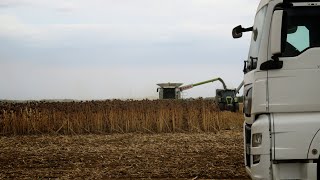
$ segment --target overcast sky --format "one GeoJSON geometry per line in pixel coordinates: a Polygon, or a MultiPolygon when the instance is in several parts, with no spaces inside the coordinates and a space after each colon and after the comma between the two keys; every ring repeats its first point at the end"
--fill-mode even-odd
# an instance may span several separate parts
{"type": "MultiPolygon", "coordinates": [[[[231,34],[232,28],[237,25],[251,26],[253,22],[255,11],[258,5],[259,0],[132,0],[0,0],[0,99],[108,99],[118,98],[125,99],[157,98],[156,83],[177,82],[189,84],[217,77],[223,78],[229,88],[236,88],[243,78],[243,60],[247,57],[249,42],[252,34],[247,34],[241,39],[233,40],[231,34]]],[[[184,97],[209,97],[215,95],[215,89],[223,86],[217,82],[208,84],[185,91],[184,97]]]]}

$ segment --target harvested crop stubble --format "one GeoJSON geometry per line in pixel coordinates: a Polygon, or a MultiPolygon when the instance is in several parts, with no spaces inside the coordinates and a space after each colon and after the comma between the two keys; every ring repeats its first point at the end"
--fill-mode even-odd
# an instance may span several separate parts
{"type": "Polygon", "coordinates": [[[68,179],[129,179],[152,178],[158,179],[167,178],[182,178],[191,179],[195,177],[209,179],[245,179],[247,178],[243,164],[243,142],[241,130],[229,130],[216,133],[182,133],[142,134],[134,133],[122,134],[102,135],[50,136],[44,135],[0,137],[0,179],[47,179],[51,178],[68,179]]]}
{"type": "Polygon", "coordinates": [[[118,133],[141,132],[155,133],[168,132],[216,132],[220,130],[229,129],[241,128],[243,120],[241,113],[220,112],[215,105],[213,101],[199,99],[197,100],[143,100],[139,101],[135,100],[129,100],[125,101],[117,100],[74,102],[38,102],[16,103],[0,102],[0,134],[5,135],[52,134],[75,134],[98,133],[118,133]]]}

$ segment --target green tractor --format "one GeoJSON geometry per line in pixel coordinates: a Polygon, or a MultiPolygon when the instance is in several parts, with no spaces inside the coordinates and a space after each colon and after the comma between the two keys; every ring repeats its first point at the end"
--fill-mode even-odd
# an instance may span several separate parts
{"type": "Polygon", "coordinates": [[[215,99],[216,103],[221,111],[227,111],[238,112],[239,110],[239,104],[238,99],[236,96],[236,90],[234,89],[217,89],[216,91],[216,95],[215,99]]]}
{"type": "Polygon", "coordinates": [[[218,89],[216,90],[216,94],[215,101],[221,111],[227,110],[226,111],[238,112],[239,110],[239,102],[237,96],[236,96],[239,92],[243,85],[243,82],[241,82],[241,84],[235,89],[228,89],[226,88],[222,89],[218,89]]]}

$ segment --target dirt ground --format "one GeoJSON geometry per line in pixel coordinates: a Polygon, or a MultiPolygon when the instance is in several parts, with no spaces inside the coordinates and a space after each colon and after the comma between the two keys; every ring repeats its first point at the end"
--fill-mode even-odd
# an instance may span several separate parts
{"type": "Polygon", "coordinates": [[[231,131],[221,131],[216,134],[212,133],[199,133],[185,134],[181,133],[169,134],[124,134],[102,135],[58,136],[28,136],[0,137],[0,179],[8,178],[11,179],[65,179],[247,179],[243,164],[243,152],[242,133],[238,130],[231,131]]]}

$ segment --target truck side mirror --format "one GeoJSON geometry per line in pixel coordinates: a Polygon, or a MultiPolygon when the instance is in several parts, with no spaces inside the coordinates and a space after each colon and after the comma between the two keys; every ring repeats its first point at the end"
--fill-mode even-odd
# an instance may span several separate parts
{"type": "MultiPolygon", "coordinates": [[[[284,11],[282,10],[275,10],[272,19],[270,36],[271,50],[271,54],[274,55],[272,56],[281,54],[283,52],[282,43],[283,38],[282,37],[283,31],[282,31],[283,19],[284,11]]],[[[287,28],[285,27],[283,27],[283,28],[287,28]]]]}
{"type": "Polygon", "coordinates": [[[253,27],[245,28],[244,28],[240,25],[238,26],[234,28],[233,27],[232,34],[233,38],[236,38],[234,39],[242,37],[243,33],[244,32],[248,32],[253,30],[253,27]]]}
{"type": "Polygon", "coordinates": [[[240,25],[236,27],[232,30],[232,34],[233,38],[236,38],[234,39],[242,37],[243,33],[242,35],[242,29],[243,29],[241,25],[240,25]]]}

